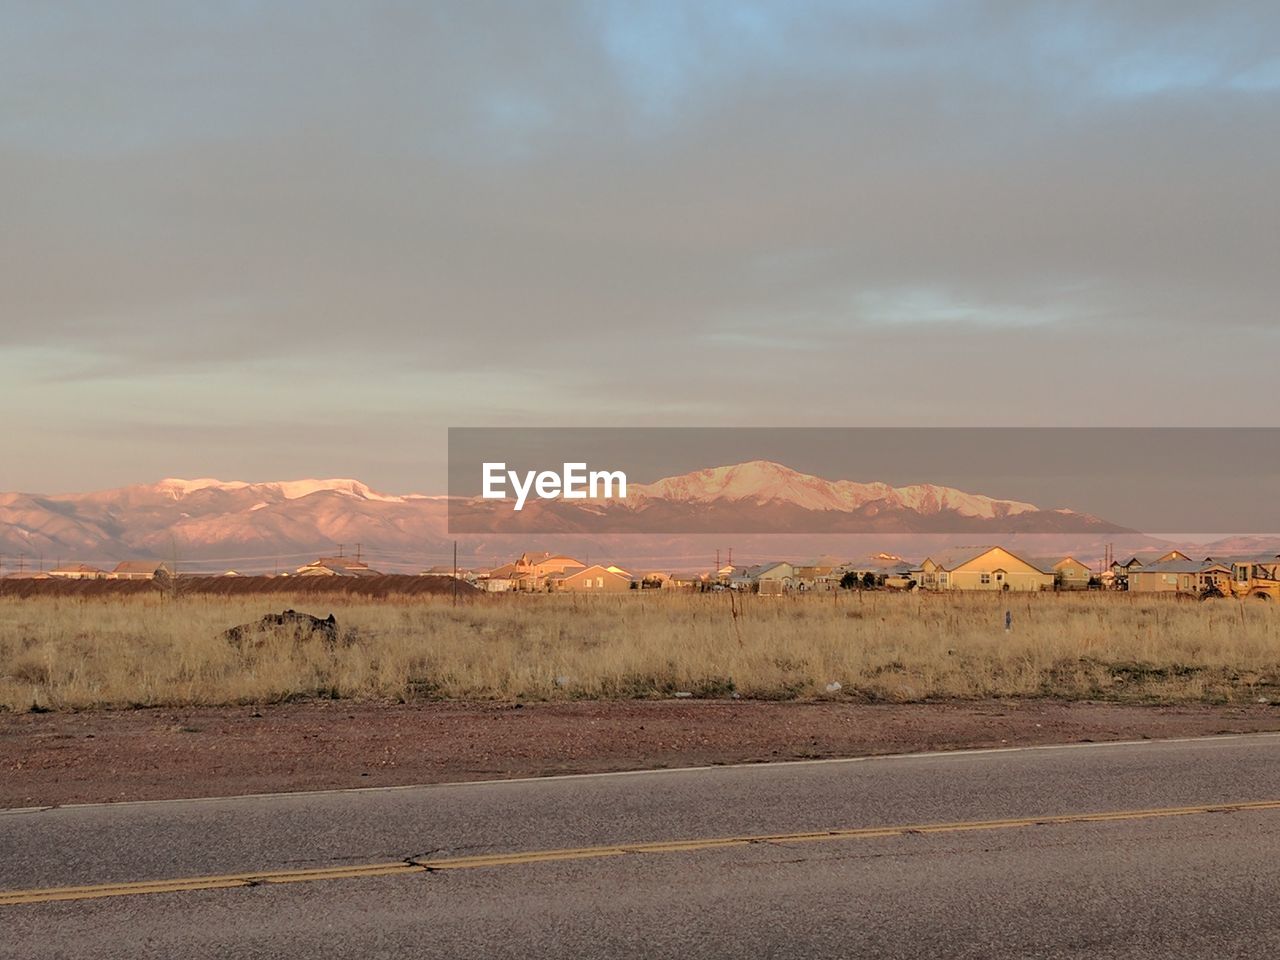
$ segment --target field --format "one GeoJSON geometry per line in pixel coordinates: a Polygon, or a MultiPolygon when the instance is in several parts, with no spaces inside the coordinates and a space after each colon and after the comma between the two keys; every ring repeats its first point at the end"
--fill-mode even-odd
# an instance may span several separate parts
{"type": "Polygon", "coordinates": [[[875,592],[780,598],[725,595],[507,596],[470,598],[456,606],[440,595],[373,601],[358,597],[169,596],[153,591],[115,600],[74,597],[0,598],[0,708],[13,711],[288,702],[302,699],[417,700],[553,700],[663,698],[825,699],[905,703],[936,698],[1044,697],[1168,702],[1246,702],[1280,698],[1280,614],[1271,603],[1248,601],[1183,602],[1126,595],[903,595],[875,592]],[[287,607],[337,616],[338,642],[275,631],[237,649],[222,636],[225,629],[287,607]]]}

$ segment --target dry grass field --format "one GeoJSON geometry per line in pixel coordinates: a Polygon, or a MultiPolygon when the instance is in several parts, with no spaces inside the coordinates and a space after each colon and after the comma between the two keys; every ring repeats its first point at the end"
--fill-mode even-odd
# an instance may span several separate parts
{"type": "Polygon", "coordinates": [[[876,592],[778,598],[659,594],[605,596],[488,596],[452,606],[446,597],[371,600],[355,597],[169,597],[153,594],[114,600],[71,598],[0,599],[0,709],[14,711],[271,702],[310,698],[348,698],[369,700],[654,698],[677,695],[770,699],[821,698],[906,702],[932,698],[1053,697],[1172,702],[1237,702],[1280,697],[1280,612],[1273,603],[1218,600],[1199,603],[1126,595],[901,595],[876,592]],[[288,607],[338,617],[339,642],[276,632],[238,649],[221,636],[224,629],[288,607]],[[1004,630],[1005,610],[1012,611],[1012,631],[1004,630]]]}

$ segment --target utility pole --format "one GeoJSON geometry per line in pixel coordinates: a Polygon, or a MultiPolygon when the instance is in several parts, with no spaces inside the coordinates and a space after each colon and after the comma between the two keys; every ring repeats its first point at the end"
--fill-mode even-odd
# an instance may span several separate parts
{"type": "Polygon", "coordinates": [[[457,540],[453,540],[453,572],[452,595],[452,605],[456,607],[457,603],[458,572],[457,561],[457,540]]]}
{"type": "Polygon", "coordinates": [[[24,572],[25,558],[25,553],[20,553],[18,561],[18,573],[24,572]]]}
{"type": "Polygon", "coordinates": [[[356,562],[359,563],[361,559],[361,544],[357,542],[356,547],[356,562]]]}

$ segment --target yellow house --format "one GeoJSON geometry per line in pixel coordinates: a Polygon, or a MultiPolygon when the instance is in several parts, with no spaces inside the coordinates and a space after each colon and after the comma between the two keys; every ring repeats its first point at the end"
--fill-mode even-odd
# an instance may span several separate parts
{"type": "Polygon", "coordinates": [[[1046,571],[1054,573],[1056,585],[1063,590],[1087,589],[1092,576],[1092,571],[1089,565],[1069,555],[1057,560],[1052,560],[1036,564],[1046,571]]]}
{"type": "Polygon", "coordinates": [[[1039,591],[1052,589],[1054,584],[1053,574],[999,546],[981,546],[956,549],[933,555],[912,571],[912,576],[923,589],[938,590],[1039,591]]]}
{"type": "Polygon", "coordinates": [[[594,565],[585,568],[555,573],[548,576],[547,581],[551,590],[557,592],[563,591],[568,592],[598,593],[626,591],[632,589],[632,580],[630,576],[601,565],[594,565]]]}
{"type": "Polygon", "coordinates": [[[552,576],[583,569],[585,565],[580,561],[564,555],[547,552],[524,552],[513,563],[505,564],[490,571],[490,579],[508,583],[508,587],[494,589],[503,589],[529,591],[539,591],[548,585],[552,576]]]}
{"type": "Polygon", "coordinates": [[[527,573],[532,579],[535,590],[543,579],[555,574],[564,573],[584,569],[585,563],[564,555],[547,552],[530,553],[526,552],[515,563],[517,571],[527,573]]]}

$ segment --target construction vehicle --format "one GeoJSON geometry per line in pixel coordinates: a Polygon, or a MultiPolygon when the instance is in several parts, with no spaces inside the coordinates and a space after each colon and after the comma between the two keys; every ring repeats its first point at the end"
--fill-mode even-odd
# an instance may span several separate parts
{"type": "Polygon", "coordinates": [[[1280,602],[1280,556],[1274,557],[1232,561],[1230,576],[1219,576],[1212,578],[1205,590],[1205,596],[1211,597],[1254,598],[1280,602]]]}

